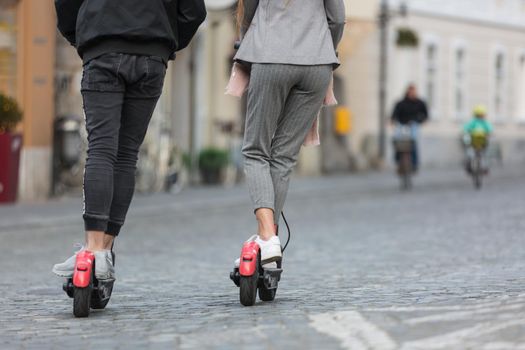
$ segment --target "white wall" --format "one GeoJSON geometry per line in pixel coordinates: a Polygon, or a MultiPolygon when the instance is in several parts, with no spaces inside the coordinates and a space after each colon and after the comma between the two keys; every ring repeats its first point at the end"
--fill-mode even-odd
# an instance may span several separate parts
{"type": "Polygon", "coordinates": [[[360,0],[345,0],[346,14],[349,18],[365,20],[370,20],[374,19],[377,14],[378,0],[368,0],[364,1],[360,0]]]}
{"type": "MultiPolygon", "coordinates": [[[[525,162],[524,150],[525,120],[518,117],[521,104],[525,97],[525,84],[519,70],[519,54],[525,51],[525,7],[516,6],[525,1],[453,0],[410,0],[408,18],[394,17],[390,31],[389,63],[388,110],[390,114],[395,101],[401,97],[408,82],[415,80],[424,96],[425,71],[424,66],[424,51],[426,43],[435,43],[438,47],[436,108],[432,121],[423,129],[423,160],[429,165],[451,165],[460,161],[461,155],[458,139],[462,125],[469,118],[473,105],[486,104],[493,111],[494,89],[494,58],[498,50],[506,53],[505,78],[504,111],[496,124],[496,135],[504,150],[504,157],[510,162],[525,162]],[[465,108],[467,112],[458,117],[454,107],[455,66],[454,52],[457,47],[463,47],[466,53],[465,108]],[[395,29],[406,25],[420,34],[421,46],[410,55],[395,47],[395,29]]],[[[379,57],[379,43],[377,28],[358,44],[345,61],[341,70],[344,74],[349,104],[356,116],[353,140],[354,149],[362,149],[366,139],[375,147],[378,127],[377,116],[378,97],[377,88],[379,57]]],[[[363,24],[361,19],[350,17],[350,31],[358,31],[363,24]]],[[[396,1],[391,1],[392,8],[397,7],[396,1]]]]}

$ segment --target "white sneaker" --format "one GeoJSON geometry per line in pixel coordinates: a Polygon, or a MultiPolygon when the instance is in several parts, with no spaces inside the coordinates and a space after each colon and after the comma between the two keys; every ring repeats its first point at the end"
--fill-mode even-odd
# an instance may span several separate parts
{"type": "Polygon", "coordinates": [[[274,235],[270,240],[267,241],[263,240],[259,237],[256,238],[255,241],[261,249],[261,263],[263,266],[269,263],[274,262],[280,261],[282,258],[282,249],[279,237],[274,235]]]}
{"type": "MultiPolygon", "coordinates": [[[[95,274],[96,278],[103,281],[110,280],[114,280],[115,270],[114,272],[113,258],[110,250],[104,250],[100,251],[94,252],[96,264],[95,265],[95,274]]],[[[76,262],[76,258],[78,253],[84,250],[84,247],[81,247],[75,254],[62,263],[55,264],[52,270],[53,273],[60,277],[71,278],[73,277],[74,270],[76,262]]]]}
{"type": "Polygon", "coordinates": [[[115,280],[115,272],[111,250],[103,250],[94,252],[95,258],[95,277],[99,280],[104,281],[108,281],[115,280]]]}
{"type": "Polygon", "coordinates": [[[79,248],[79,250],[75,252],[75,254],[62,263],[56,264],[53,266],[52,271],[55,274],[60,277],[71,278],[73,275],[75,265],[76,261],[76,257],[78,253],[84,250],[83,246],[79,244],[74,245],[79,248]]]}
{"type": "MultiPolygon", "coordinates": [[[[250,242],[255,241],[259,246],[261,250],[261,263],[264,268],[277,268],[277,261],[280,261],[282,258],[282,249],[279,237],[274,235],[270,240],[266,241],[261,239],[258,235],[255,235],[251,237],[245,242],[250,242]]],[[[240,258],[235,260],[234,265],[237,269],[240,265],[240,258]]]]}

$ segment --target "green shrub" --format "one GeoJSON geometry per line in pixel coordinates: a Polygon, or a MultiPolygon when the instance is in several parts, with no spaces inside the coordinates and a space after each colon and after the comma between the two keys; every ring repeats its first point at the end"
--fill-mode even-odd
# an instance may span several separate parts
{"type": "Polygon", "coordinates": [[[418,47],[419,43],[419,38],[416,32],[409,28],[399,28],[397,32],[397,39],[396,43],[398,47],[414,47],[412,48],[418,47]]]}
{"type": "Polygon", "coordinates": [[[1,93],[0,94],[0,132],[8,132],[14,130],[18,124],[22,119],[22,113],[20,109],[16,100],[1,93]]]}
{"type": "Polygon", "coordinates": [[[201,151],[199,155],[199,168],[204,171],[214,171],[221,170],[227,166],[229,162],[229,155],[227,151],[215,148],[206,148],[201,151]]]}

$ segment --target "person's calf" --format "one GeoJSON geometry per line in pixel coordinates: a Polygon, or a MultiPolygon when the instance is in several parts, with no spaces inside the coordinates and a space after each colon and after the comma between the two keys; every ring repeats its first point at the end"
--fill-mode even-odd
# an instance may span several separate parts
{"type": "Polygon", "coordinates": [[[265,240],[269,240],[276,235],[276,231],[274,219],[274,213],[272,209],[266,208],[261,208],[256,211],[256,216],[258,223],[258,234],[261,239],[265,240]]]}

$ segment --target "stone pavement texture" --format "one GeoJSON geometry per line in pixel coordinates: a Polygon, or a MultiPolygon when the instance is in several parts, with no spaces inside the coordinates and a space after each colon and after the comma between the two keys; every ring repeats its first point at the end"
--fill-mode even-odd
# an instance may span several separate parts
{"type": "Polygon", "coordinates": [[[112,300],[106,310],[92,313],[89,319],[73,319],[72,303],[61,290],[62,280],[50,274],[51,265],[70,256],[73,243],[83,240],[79,198],[67,198],[47,203],[0,208],[0,349],[143,349],[475,349],[498,350],[525,349],[525,179],[521,170],[495,170],[482,191],[476,192],[463,173],[456,171],[421,173],[412,193],[400,193],[396,178],[390,173],[295,180],[285,209],[292,226],[292,241],[285,255],[283,278],[275,301],[246,308],[238,303],[238,290],[228,277],[234,259],[239,253],[242,241],[254,233],[255,224],[245,188],[210,188],[188,189],[177,195],[157,195],[137,197],[125,228],[117,243],[117,280],[112,300]]]}

